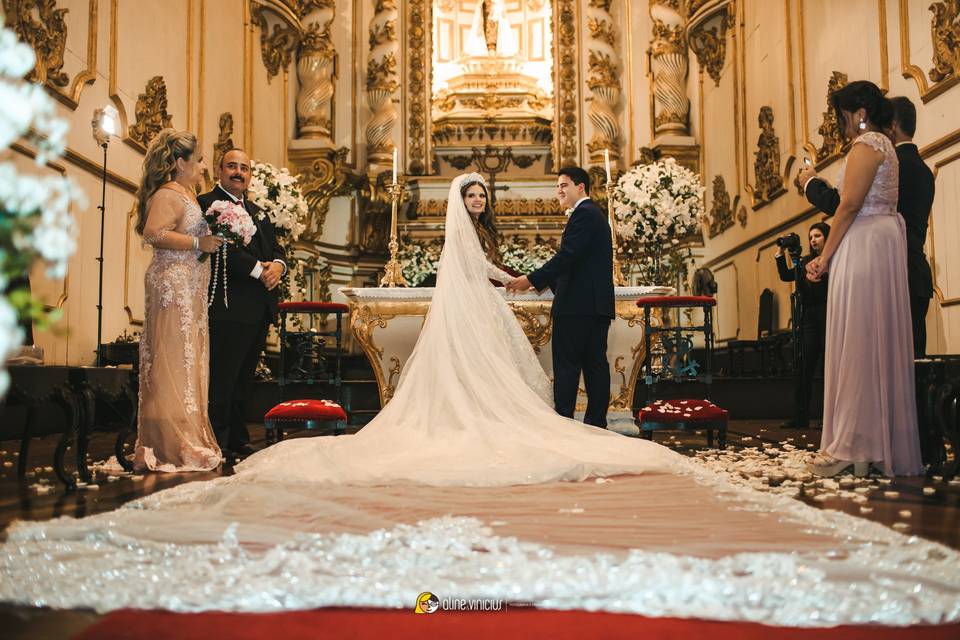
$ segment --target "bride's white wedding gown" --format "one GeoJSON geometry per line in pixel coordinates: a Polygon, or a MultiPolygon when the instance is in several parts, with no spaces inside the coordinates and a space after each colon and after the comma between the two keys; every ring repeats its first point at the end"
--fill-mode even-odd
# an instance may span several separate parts
{"type": "Polygon", "coordinates": [[[960,619],[960,555],[944,546],[900,535],[882,526],[833,512],[812,509],[795,500],[734,487],[694,462],[650,441],[629,438],[562,418],[551,409],[549,382],[502,295],[487,280],[510,278],[487,262],[459,194],[462,176],[451,185],[437,286],[424,327],[391,401],[370,424],[353,436],[289,439],[248,458],[231,477],[182,485],[98,516],[13,525],[0,554],[0,600],[58,607],[204,609],[258,611],[340,605],[410,607],[423,590],[445,597],[493,597],[557,608],[580,608],[807,626],[865,622],[904,624],[960,619]]]}

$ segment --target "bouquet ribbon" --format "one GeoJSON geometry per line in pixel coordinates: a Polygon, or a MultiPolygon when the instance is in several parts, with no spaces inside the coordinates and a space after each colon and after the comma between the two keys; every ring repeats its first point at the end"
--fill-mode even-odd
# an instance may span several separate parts
{"type": "Polygon", "coordinates": [[[208,307],[210,307],[214,301],[219,280],[222,276],[224,304],[225,308],[229,308],[228,299],[227,272],[226,263],[226,258],[228,243],[224,243],[217,250],[214,256],[212,280],[208,298],[208,307]]]}

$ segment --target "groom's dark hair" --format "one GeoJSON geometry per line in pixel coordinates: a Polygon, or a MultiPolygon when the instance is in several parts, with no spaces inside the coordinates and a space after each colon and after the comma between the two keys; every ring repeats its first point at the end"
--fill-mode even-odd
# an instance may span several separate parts
{"type": "Polygon", "coordinates": [[[580,184],[584,184],[585,193],[589,195],[590,191],[590,178],[588,173],[580,167],[576,166],[562,168],[558,172],[557,176],[568,176],[575,185],[580,184]]]}

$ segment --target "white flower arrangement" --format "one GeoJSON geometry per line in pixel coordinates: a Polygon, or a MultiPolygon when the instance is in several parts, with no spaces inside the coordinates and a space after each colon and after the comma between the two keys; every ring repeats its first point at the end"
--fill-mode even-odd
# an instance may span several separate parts
{"type": "MultiPolygon", "coordinates": [[[[70,211],[71,203],[82,203],[82,194],[70,180],[59,176],[40,177],[20,174],[12,162],[3,162],[0,166],[0,399],[9,387],[9,377],[2,363],[22,344],[23,332],[17,322],[27,320],[34,321],[41,327],[55,320],[56,312],[46,312],[40,302],[32,298],[27,287],[11,287],[11,279],[29,273],[35,262],[43,262],[50,277],[60,278],[65,276],[69,259],[76,250],[77,225],[70,211]]],[[[38,167],[63,154],[68,123],[57,117],[55,105],[42,86],[23,80],[34,67],[36,57],[30,47],[20,42],[13,31],[0,27],[0,150],[4,150],[19,138],[36,150],[38,167]]]]}
{"type": "MultiPolygon", "coordinates": [[[[438,238],[424,244],[417,243],[409,237],[401,239],[398,258],[402,266],[402,273],[408,284],[413,287],[417,286],[430,276],[436,274],[443,245],[442,239],[438,238]]],[[[555,254],[556,249],[537,237],[532,245],[528,239],[514,236],[509,242],[499,244],[502,265],[519,273],[526,274],[540,267],[555,254]]]]}
{"type": "Polygon", "coordinates": [[[631,271],[639,271],[639,284],[652,285],[672,284],[678,280],[685,280],[691,259],[691,251],[680,246],[681,240],[698,231],[704,216],[703,189],[698,175],[677,163],[674,158],[668,157],[652,163],[635,167],[620,177],[613,193],[613,205],[623,262],[631,271]]]}
{"type": "Polygon", "coordinates": [[[618,234],[621,238],[634,239],[643,245],[679,244],[680,239],[698,230],[703,216],[703,189],[698,175],[677,163],[674,158],[668,157],[652,163],[635,167],[620,177],[614,190],[613,199],[618,234]]]}
{"type": "Polygon", "coordinates": [[[402,273],[409,286],[416,287],[431,275],[436,274],[442,248],[442,240],[438,239],[424,245],[414,242],[409,236],[401,240],[397,256],[402,266],[402,273]]]}
{"type": "Polygon", "coordinates": [[[308,205],[299,188],[298,177],[290,174],[287,168],[278,169],[269,163],[253,162],[251,170],[251,181],[247,191],[249,199],[264,211],[277,231],[290,243],[297,241],[306,227],[305,222],[308,212],[308,205]]]}
{"type": "MultiPolygon", "coordinates": [[[[299,176],[292,175],[287,168],[278,168],[269,163],[254,161],[251,168],[251,181],[247,190],[247,197],[263,211],[264,216],[268,217],[275,229],[277,240],[287,256],[287,276],[280,281],[282,300],[305,299],[308,295],[303,261],[296,256],[294,245],[306,229],[306,221],[309,208],[299,186],[299,176]]],[[[300,317],[295,315],[294,325],[300,327],[300,317]]],[[[317,264],[322,268],[326,263],[320,259],[317,264]]]]}
{"type": "Polygon", "coordinates": [[[527,239],[519,237],[513,237],[509,242],[502,244],[499,248],[502,264],[512,270],[522,274],[527,274],[539,268],[556,254],[556,249],[545,243],[539,237],[535,239],[532,247],[527,239]]]}

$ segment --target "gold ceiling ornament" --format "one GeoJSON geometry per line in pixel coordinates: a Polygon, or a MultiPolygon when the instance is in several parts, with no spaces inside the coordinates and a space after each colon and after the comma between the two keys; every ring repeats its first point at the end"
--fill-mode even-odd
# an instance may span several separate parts
{"type": "Polygon", "coordinates": [[[279,11],[270,3],[262,4],[257,0],[251,0],[251,23],[260,30],[260,44],[263,63],[266,69],[268,82],[282,71],[287,69],[300,42],[301,30],[298,17],[294,14],[279,11]]]}
{"type": "Polygon", "coordinates": [[[299,86],[296,103],[298,130],[298,137],[302,139],[320,139],[332,145],[332,118],[334,106],[334,89],[336,62],[337,55],[331,39],[330,27],[334,17],[333,11],[329,11],[326,15],[321,14],[319,20],[310,23],[302,37],[297,56],[297,72],[299,86]]]}
{"type": "Polygon", "coordinates": [[[960,0],[945,0],[932,3],[928,8],[933,14],[931,21],[931,35],[933,46],[933,68],[929,70],[928,74],[932,82],[939,83],[960,75],[960,0]]]}
{"type": "Polygon", "coordinates": [[[172,117],[167,111],[168,104],[166,87],[163,77],[158,75],[149,80],[143,93],[139,94],[135,109],[135,123],[128,128],[129,141],[136,147],[145,151],[155,136],[162,130],[172,126],[172,117]]]}
{"type": "Polygon", "coordinates": [[[58,8],[55,0],[3,0],[3,10],[6,17],[6,25],[14,31],[22,41],[30,45],[36,53],[36,63],[34,69],[28,76],[28,80],[42,84],[47,83],[58,88],[65,88],[69,83],[69,77],[63,70],[67,36],[68,32],[64,16],[70,11],[65,8],[58,8]]]}
{"type": "Polygon", "coordinates": [[[345,194],[354,191],[359,182],[359,178],[353,175],[345,165],[346,158],[349,152],[347,147],[335,148],[292,148],[287,152],[292,174],[299,175],[300,188],[308,205],[307,228],[301,238],[306,242],[321,240],[331,197],[345,194]]]}
{"type": "Polygon", "coordinates": [[[734,26],[736,5],[731,2],[725,6],[721,6],[719,11],[706,16],[695,24],[688,26],[688,44],[696,56],[699,65],[715,81],[715,86],[719,86],[725,60],[727,31],[734,26]]]}
{"type": "Polygon", "coordinates": [[[232,138],[234,130],[234,119],[231,112],[223,112],[219,118],[219,128],[217,141],[214,145],[213,162],[214,174],[218,176],[221,160],[226,153],[236,147],[232,138]]]}
{"type": "Polygon", "coordinates": [[[429,158],[429,121],[430,116],[429,101],[430,88],[428,83],[430,54],[428,39],[431,29],[431,4],[426,0],[409,0],[405,4],[407,11],[407,49],[409,57],[407,67],[408,71],[405,85],[408,89],[407,106],[409,114],[407,124],[408,139],[407,143],[406,172],[415,175],[424,175],[430,172],[432,162],[429,158]]]}
{"type": "Polygon", "coordinates": [[[818,132],[824,140],[816,153],[816,161],[819,163],[829,158],[836,157],[841,154],[845,143],[844,137],[840,128],[838,118],[830,100],[832,93],[848,84],[848,75],[838,71],[833,71],[829,81],[826,97],[827,108],[822,115],[822,122],[818,128],[818,132]]]}
{"type": "Polygon", "coordinates": [[[555,0],[554,11],[554,32],[557,39],[557,76],[555,80],[557,108],[554,116],[556,133],[554,137],[555,151],[554,156],[557,167],[575,166],[579,164],[578,108],[579,104],[577,63],[579,54],[576,36],[576,23],[577,9],[575,0],[555,0]]]}
{"type": "Polygon", "coordinates": [[[399,43],[396,26],[399,19],[399,14],[395,0],[378,0],[369,28],[369,53],[366,80],[367,101],[371,114],[365,129],[367,151],[368,171],[375,173],[388,167],[392,160],[392,154],[395,147],[393,131],[399,116],[392,97],[399,86],[398,69],[399,43]]]}
{"type": "Polygon", "coordinates": [[[753,190],[753,208],[756,209],[772,200],[784,191],[783,180],[780,170],[780,146],[779,139],[774,130],[774,116],[772,108],[768,106],[762,106],[758,116],[758,122],[761,132],[757,142],[754,167],[756,184],[753,190]]]}
{"type": "Polygon", "coordinates": [[[684,22],[677,4],[668,0],[650,0],[650,14],[652,22],[652,40],[650,50],[655,112],[654,129],[656,136],[673,134],[685,136],[689,134],[688,116],[690,103],[686,91],[688,64],[686,36],[684,22]]]}
{"type": "Polygon", "coordinates": [[[709,237],[713,238],[722,233],[730,227],[734,226],[734,209],[722,175],[716,175],[713,180],[712,203],[709,215],[709,237]]]}

